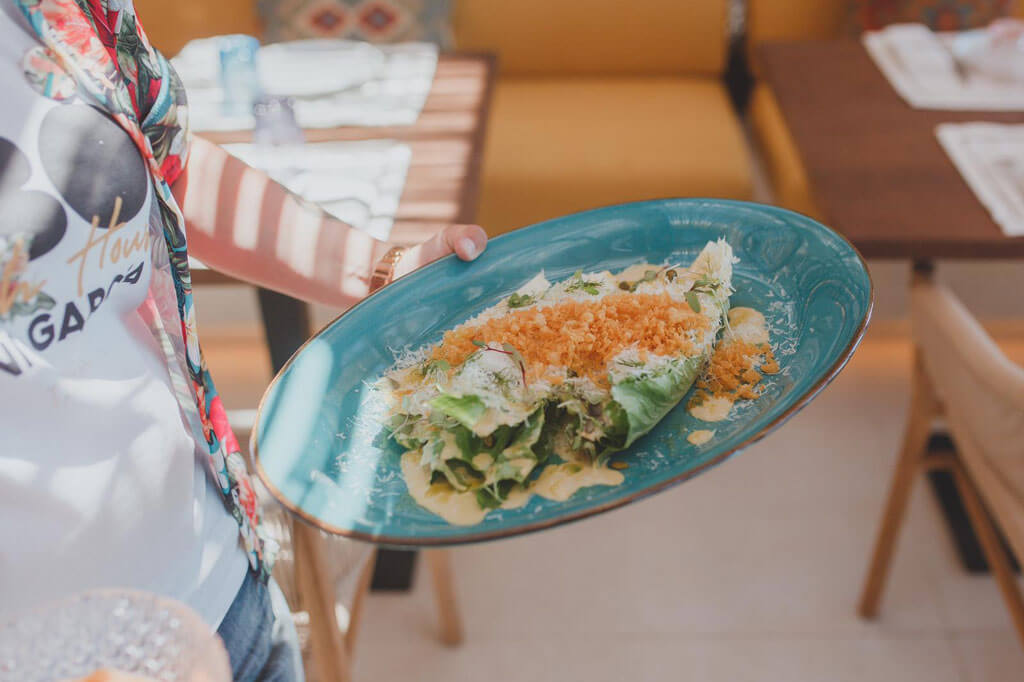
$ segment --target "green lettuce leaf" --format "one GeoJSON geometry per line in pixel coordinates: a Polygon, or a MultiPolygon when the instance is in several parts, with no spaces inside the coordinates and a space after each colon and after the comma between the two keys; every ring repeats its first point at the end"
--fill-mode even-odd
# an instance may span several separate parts
{"type": "Polygon", "coordinates": [[[665,370],[655,374],[641,376],[625,380],[612,387],[612,397],[624,414],[626,431],[621,447],[629,447],[633,442],[653,428],[671,409],[677,405],[694,383],[703,363],[704,357],[692,357],[673,362],[665,370]]]}
{"type": "Polygon", "coordinates": [[[460,397],[448,394],[443,394],[429,401],[431,408],[455,420],[469,429],[473,429],[476,424],[486,411],[487,407],[479,397],[470,395],[460,397]]]}
{"type": "Polygon", "coordinates": [[[507,459],[516,459],[524,457],[537,457],[532,448],[538,441],[544,426],[545,416],[544,408],[542,406],[529,416],[519,429],[515,436],[501,452],[501,456],[507,459]]]}
{"type": "Polygon", "coordinates": [[[478,502],[487,509],[499,506],[506,499],[514,484],[522,483],[532,474],[536,467],[542,460],[535,451],[535,446],[540,438],[544,424],[544,408],[539,408],[521,425],[516,428],[511,438],[502,444],[495,443],[489,448],[484,447],[481,451],[493,455],[493,462],[486,472],[482,472],[487,483],[477,493],[478,502]]]}

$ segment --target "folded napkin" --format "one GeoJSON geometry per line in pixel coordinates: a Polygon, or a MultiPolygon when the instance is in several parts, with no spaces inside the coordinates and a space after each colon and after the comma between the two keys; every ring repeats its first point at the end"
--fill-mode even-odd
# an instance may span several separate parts
{"type": "MultiPolygon", "coordinates": [[[[373,126],[410,125],[416,121],[432,85],[438,58],[437,46],[427,43],[411,43],[379,46],[359,41],[318,40],[295,41],[264,46],[258,50],[258,63],[262,87],[268,95],[292,97],[297,121],[302,128],[326,128],[340,126],[373,126]]],[[[196,131],[252,130],[255,121],[251,115],[227,115],[222,111],[223,91],[220,84],[220,63],[218,37],[190,41],[172,61],[185,86],[189,101],[190,125],[196,131]]]]}
{"type": "Polygon", "coordinates": [[[975,194],[1007,236],[1024,236],[1024,124],[1015,125],[976,122],[972,123],[944,124],[937,127],[936,134],[941,144],[975,194]]]}
{"type": "Polygon", "coordinates": [[[999,111],[1024,111],[1024,87],[1019,83],[998,80],[962,65],[954,57],[953,47],[958,33],[936,33],[921,24],[897,24],[878,31],[865,33],[862,40],[867,51],[896,91],[914,108],[950,110],[999,111]]]}
{"type": "Polygon", "coordinates": [[[326,212],[383,242],[388,239],[396,214],[411,159],[411,148],[406,144],[390,140],[370,140],[366,141],[328,142],[266,147],[248,144],[232,144],[223,146],[230,153],[250,165],[267,171],[271,177],[285,186],[290,191],[308,201],[316,204],[326,212]]]}

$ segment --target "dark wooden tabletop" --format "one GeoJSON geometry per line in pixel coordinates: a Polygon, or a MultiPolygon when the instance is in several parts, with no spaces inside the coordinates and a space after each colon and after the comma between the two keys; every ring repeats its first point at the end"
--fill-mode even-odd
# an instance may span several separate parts
{"type": "Polygon", "coordinates": [[[805,166],[813,194],[827,224],[844,234],[866,257],[882,259],[1024,259],[1024,238],[1006,238],[967,185],[935,137],[936,125],[946,122],[977,121],[1024,123],[1024,113],[958,112],[913,109],[896,93],[857,40],[765,44],[759,51],[767,81],[775,94],[805,166]]]}
{"type": "MultiPolygon", "coordinates": [[[[347,140],[390,139],[403,141],[410,146],[412,153],[410,164],[391,235],[391,241],[405,246],[424,241],[448,223],[474,223],[477,208],[484,141],[496,70],[496,60],[493,55],[470,53],[441,54],[430,93],[418,118],[414,125],[397,127],[347,127],[305,130],[305,137],[309,142],[347,140]]],[[[234,283],[233,278],[201,267],[193,268],[193,281],[197,283],[234,283]]],[[[249,131],[221,133],[202,133],[205,138],[217,143],[248,142],[252,136],[249,131]]]]}

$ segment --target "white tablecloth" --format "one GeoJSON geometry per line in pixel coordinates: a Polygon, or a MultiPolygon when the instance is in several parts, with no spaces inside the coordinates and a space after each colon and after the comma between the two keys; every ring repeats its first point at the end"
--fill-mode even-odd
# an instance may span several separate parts
{"type": "Polygon", "coordinates": [[[881,30],[864,34],[862,41],[869,54],[896,91],[914,108],[946,110],[993,111],[1024,111],[1024,84],[996,80],[969,68],[960,68],[953,55],[953,43],[956,33],[936,33],[920,24],[897,24],[881,30]]]}
{"type": "MultiPolygon", "coordinates": [[[[293,97],[297,123],[304,128],[326,128],[340,126],[372,126],[411,125],[418,118],[431,87],[438,59],[438,47],[428,43],[412,43],[380,46],[351,41],[331,40],[312,40],[273,44],[259,48],[258,61],[263,89],[267,94],[293,97]]],[[[229,116],[222,112],[223,92],[220,83],[220,57],[217,37],[190,41],[172,61],[188,93],[191,128],[196,131],[227,131],[252,129],[255,121],[251,115],[229,116]]]]}
{"type": "Polygon", "coordinates": [[[938,139],[972,190],[1007,236],[1024,236],[1024,125],[979,123],[942,124],[935,129],[938,139]]]}
{"type": "Polygon", "coordinates": [[[404,143],[388,140],[328,142],[266,148],[248,144],[232,144],[223,146],[227,151],[252,166],[266,170],[275,179],[291,191],[352,226],[382,241],[389,237],[404,185],[411,158],[411,148],[404,143]]]}

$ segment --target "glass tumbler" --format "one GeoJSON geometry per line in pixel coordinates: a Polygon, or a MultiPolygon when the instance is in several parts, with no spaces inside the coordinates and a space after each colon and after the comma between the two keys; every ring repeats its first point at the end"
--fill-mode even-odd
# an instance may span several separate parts
{"type": "Polygon", "coordinates": [[[0,622],[0,682],[52,682],[56,680],[78,680],[100,670],[114,670],[161,682],[230,682],[231,674],[227,654],[220,639],[195,612],[179,602],[142,591],[112,589],[85,592],[41,607],[0,622]]]}
{"type": "Polygon", "coordinates": [[[220,37],[218,41],[220,60],[220,80],[223,93],[222,113],[227,116],[247,116],[251,114],[254,102],[261,96],[261,89],[258,66],[258,56],[259,42],[255,37],[239,34],[220,37]]]}

